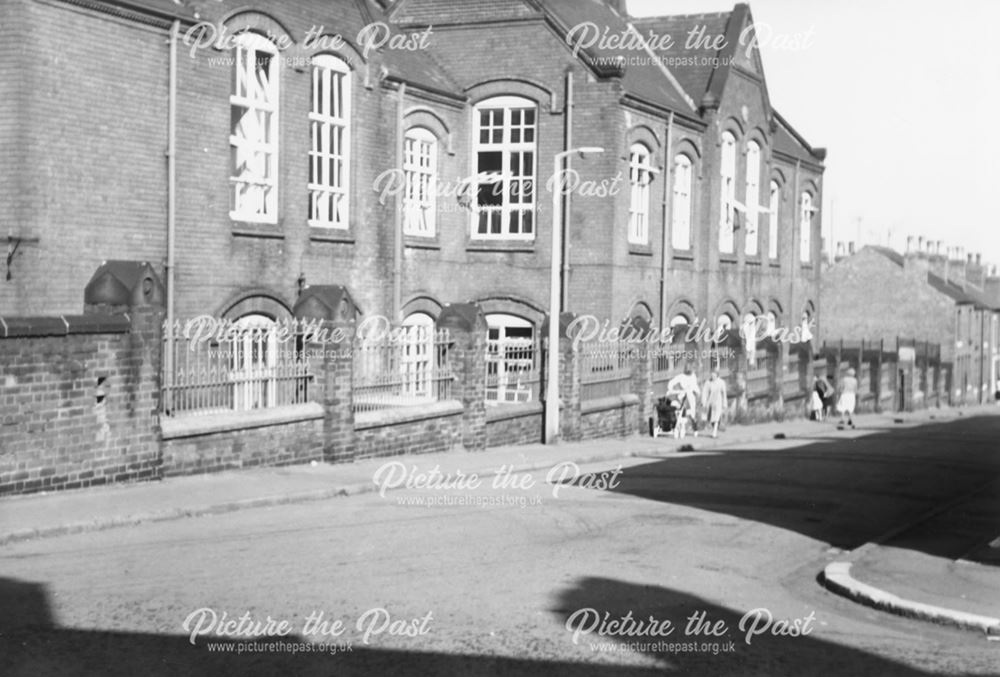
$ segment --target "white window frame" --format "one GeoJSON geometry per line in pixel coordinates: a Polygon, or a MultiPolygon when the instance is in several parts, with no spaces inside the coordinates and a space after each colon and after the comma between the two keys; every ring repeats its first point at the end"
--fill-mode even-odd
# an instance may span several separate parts
{"type": "Polygon", "coordinates": [[[308,225],[319,228],[348,229],[350,216],[351,130],[351,103],[352,75],[348,64],[334,55],[322,54],[312,58],[311,79],[311,102],[309,115],[310,133],[308,190],[308,225]]]}
{"type": "Polygon", "coordinates": [[[630,145],[629,154],[629,174],[630,198],[627,239],[630,244],[643,245],[649,245],[650,184],[653,176],[652,155],[649,148],[640,143],[630,145]]]}
{"type": "Polygon", "coordinates": [[[685,154],[678,154],[674,159],[674,172],[672,202],[672,229],[671,240],[673,249],[681,251],[691,251],[691,198],[693,161],[685,154]]]}
{"type": "Polygon", "coordinates": [[[812,195],[807,192],[803,192],[801,196],[800,231],[800,259],[802,263],[810,263],[812,259],[812,216],[813,212],[812,201],[812,195]]]}
{"type": "Polygon", "coordinates": [[[746,165],[745,200],[746,209],[745,218],[745,254],[749,256],[757,256],[759,252],[759,237],[758,233],[759,213],[759,186],[761,167],[761,147],[756,141],[752,140],[747,143],[747,161],[746,165]]]}
{"type": "Polygon", "coordinates": [[[437,138],[429,129],[422,127],[414,127],[406,131],[404,138],[403,169],[404,174],[403,225],[404,234],[417,237],[434,237],[436,232],[437,143],[437,138]]]}
{"type": "Polygon", "coordinates": [[[403,343],[401,347],[400,366],[403,394],[408,397],[429,400],[433,398],[435,355],[435,320],[426,313],[416,312],[406,317],[402,323],[403,331],[403,343]]]}
{"type": "Polygon", "coordinates": [[[471,205],[470,234],[473,239],[515,240],[533,240],[538,229],[535,211],[537,166],[538,106],[533,100],[515,96],[500,96],[481,101],[473,109],[473,173],[475,181],[471,188],[471,205]],[[501,191],[501,205],[484,207],[479,204],[479,189],[491,185],[501,191]],[[484,172],[481,168],[481,154],[493,152],[501,153],[500,172],[484,172]],[[499,120],[491,119],[491,126],[482,126],[482,113],[487,110],[499,112],[499,120]],[[481,214],[497,214],[486,217],[485,232],[480,232],[481,214]],[[518,174],[513,172],[512,162],[516,157],[519,161],[518,174]],[[529,124],[525,122],[525,111],[530,111],[533,122],[529,124]],[[526,167],[524,160],[528,153],[531,159],[530,168],[526,167]],[[482,138],[484,130],[490,136],[486,141],[482,138]],[[497,232],[493,232],[494,218],[498,227],[497,232]],[[530,191],[530,199],[525,200],[526,191],[530,191]],[[516,231],[512,227],[515,217],[517,221],[516,231]],[[493,138],[499,130],[499,139],[493,138]],[[516,124],[515,116],[521,121],[516,124]],[[519,199],[514,200],[514,192],[519,199]]]}
{"type": "Polygon", "coordinates": [[[234,341],[230,377],[234,386],[233,406],[236,411],[243,411],[274,407],[276,403],[276,368],[278,360],[278,345],[275,320],[267,316],[255,313],[242,316],[233,325],[239,330],[234,341]]]}
{"type": "Polygon", "coordinates": [[[771,180],[769,186],[769,223],[768,252],[769,258],[774,260],[778,259],[779,254],[778,250],[779,226],[779,214],[781,186],[777,181],[771,180]]]}
{"type": "Polygon", "coordinates": [[[537,338],[537,331],[534,325],[526,319],[509,314],[498,313],[486,315],[488,330],[488,348],[492,353],[487,365],[488,374],[496,377],[495,393],[487,392],[487,404],[519,403],[531,401],[532,387],[521,382],[520,375],[524,373],[530,374],[538,368],[534,361],[539,359],[537,352],[530,353],[525,349],[535,345],[537,338]],[[508,337],[509,329],[530,330],[530,337],[508,337]],[[508,359],[509,352],[519,355],[531,354],[532,358],[508,359]],[[512,344],[516,347],[513,351],[507,349],[512,344]],[[522,349],[516,349],[520,345],[522,349]]]}
{"type": "Polygon", "coordinates": [[[231,128],[229,137],[231,149],[230,170],[231,195],[230,218],[239,221],[262,223],[277,223],[278,203],[278,134],[280,62],[277,47],[261,35],[251,32],[245,32],[236,36],[233,52],[234,71],[230,99],[231,119],[238,119],[236,126],[231,128]],[[268,60],[266,69],[259,71],[254,67],[262,59],[268,60]]]}
{"type": "Polygon", "coordinates": [[[720,197],[719,250],[721,254],[733,254],[735,250],[735,208],[736,148],[736,136],[727,130],[722,135],[720,154],[720,197]]]}

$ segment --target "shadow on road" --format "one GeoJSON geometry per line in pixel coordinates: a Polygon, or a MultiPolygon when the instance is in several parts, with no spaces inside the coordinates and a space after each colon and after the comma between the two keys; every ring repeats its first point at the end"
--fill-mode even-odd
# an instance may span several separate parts
{"type": "MultiPolygon", "coordinates": [[[[983,486],[999,474],[1000,455],[995,452],[996,439],[1000,438],[1000,417],[981,417],[895,430],[889,429],[853,438],[802,438],[803,445],[780,448],[718,448],[692,454],[680,453],[667,459],[624,469],[616,491],[652,500],[699,508],[788,529],[848,551],[925,515],[930,509],[983,486]]],[[[997,537],[997,515],[950,524],[945,534],[898,534],[891,544],[947,558],[958,558],[983,537],[997,537]]],[[[586,486],[587,476],[574,482],[586,486]]]]}
{"type": "MultiPolygon", "coordinates": [[[[518,675],[602,677],[643,677],[661,674],[651,669],[608,666],[537,659],[378,649],[355,642],[352,651],[338,654],[247,651],[241,654],[235,653],[241,648],[250,649],[250,642],[214,640],[220,651],[209,652],[206,638],[199,638],[198,646],[190,645],[188,637],[179,635],[82,630],[58,627],[52,616],[44,585],[0,577],[0,659],[4,676],[90,675],[157,676],[283,675],[352,676],[359,675],[419,675],[466,676],[518,675]]],[[[289,644],[303,642],[298,636],[258,637],[257,643],[283,642],[289,644]]]]}
{"type": "MultiPolygon", "coordinates": [[[[739,628],[743,613],[708,602],[701,598],[669,588],[636,584],[607,578],[584,578],[560,593],[552,611],[565,628],[569,619],[573,630],[577,629],[582,609],[594,609],[601,618],[620,619],[631,613],[631,619],[642,620],[671,621],[675,629],[665,638],[656,637],[599,635],[595,632],[580,635],[579,642],[590,647],[615,644],[621,653],[636,649],[663,662],[665,674],[747,677],[785,677],[809,675],[914,676],[931,674],[855,649],[818,639],[813,634],[793,636],[773,636],[776,618],[766,630],[763,619],[748,644],[739,628]],[[693,614],[702,613],[713,629],[720,620],[727,632],[723,637],[687,635],[687,619],[693,614]]],[[[573,631],[566,629],[567,641],[572,641],[573,631]]],[[[745,629],[755,620],[752,616],[745,629]]]]}

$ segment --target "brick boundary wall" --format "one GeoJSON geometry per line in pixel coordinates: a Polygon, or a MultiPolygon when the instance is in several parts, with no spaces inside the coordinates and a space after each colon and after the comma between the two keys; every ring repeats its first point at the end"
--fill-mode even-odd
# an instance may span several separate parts
{"type": "Polygon", "coordinates": [[[159,344],[157,327],[162,314],[152,309],[138,309],[127,314],[16,318],[0,318],[0,495],[78,488],[113,483],[160,478],[158,403],[159,344]]]}
{"type": "Polygon", "coordinates": [[[486,446],[490,447],[538,443],[542,441],[544,430],[544,408],[539,402],[519,405],[501,405],[489,407],[487,413],[486,436],[486,446]]]}

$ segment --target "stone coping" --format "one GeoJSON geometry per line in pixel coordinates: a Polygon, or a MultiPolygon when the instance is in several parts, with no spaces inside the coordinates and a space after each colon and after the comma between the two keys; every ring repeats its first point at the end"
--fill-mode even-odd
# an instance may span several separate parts
{"type": "Polygon", "coordinates": [[[306,403],[246,411],[234,411],[200,415],[160,416],[162,439],[166,440],[281,425],[305,421],[322,419],[324,414],[323,407],[317,402],[306,403]]]}
{"type": "Polygon", "coordinates": [[[462,403],[456,400],[439,401],[418,405],[393,408],[355,414],[354,426],[355,430],[363,430],[400,424],[463,414],[464,410],[462,403]]]}
{"type": "Polygon", "coordinates": [[[528,403],[506,404],[491,405],[486,407],[486,416],[487,422],[495,422],[543,414],[544,408],[541,402],[526,402],[528,403]]]}
{"type": "Polygon", "coordinates": [[[632,405],[638,405],[640,401],[638,396],[634,394],[625,394],[583,401],[581,403],[581,414],[584,415],[609,410],[625,408],[632,405]]]}

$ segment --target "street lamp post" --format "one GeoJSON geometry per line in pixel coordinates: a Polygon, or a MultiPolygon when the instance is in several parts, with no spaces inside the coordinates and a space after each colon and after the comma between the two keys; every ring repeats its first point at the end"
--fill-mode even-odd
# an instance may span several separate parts
{"type": "Polygon", "coordinates": [[[582,156],[587,153],[603,153],[604,149],[600,147],[581,147],[562,151],[554,155],[551,186],[552,198],[552,243],[547,366],[546,399],[544,411],[545,444],[557,443],[559,435],[559,337],[561,308],[560,307],[560,270],[562,246],[561,241],[561,203],[563,182],[560,173],[562,159],[574,153],[578,153],[582,156]]]}

